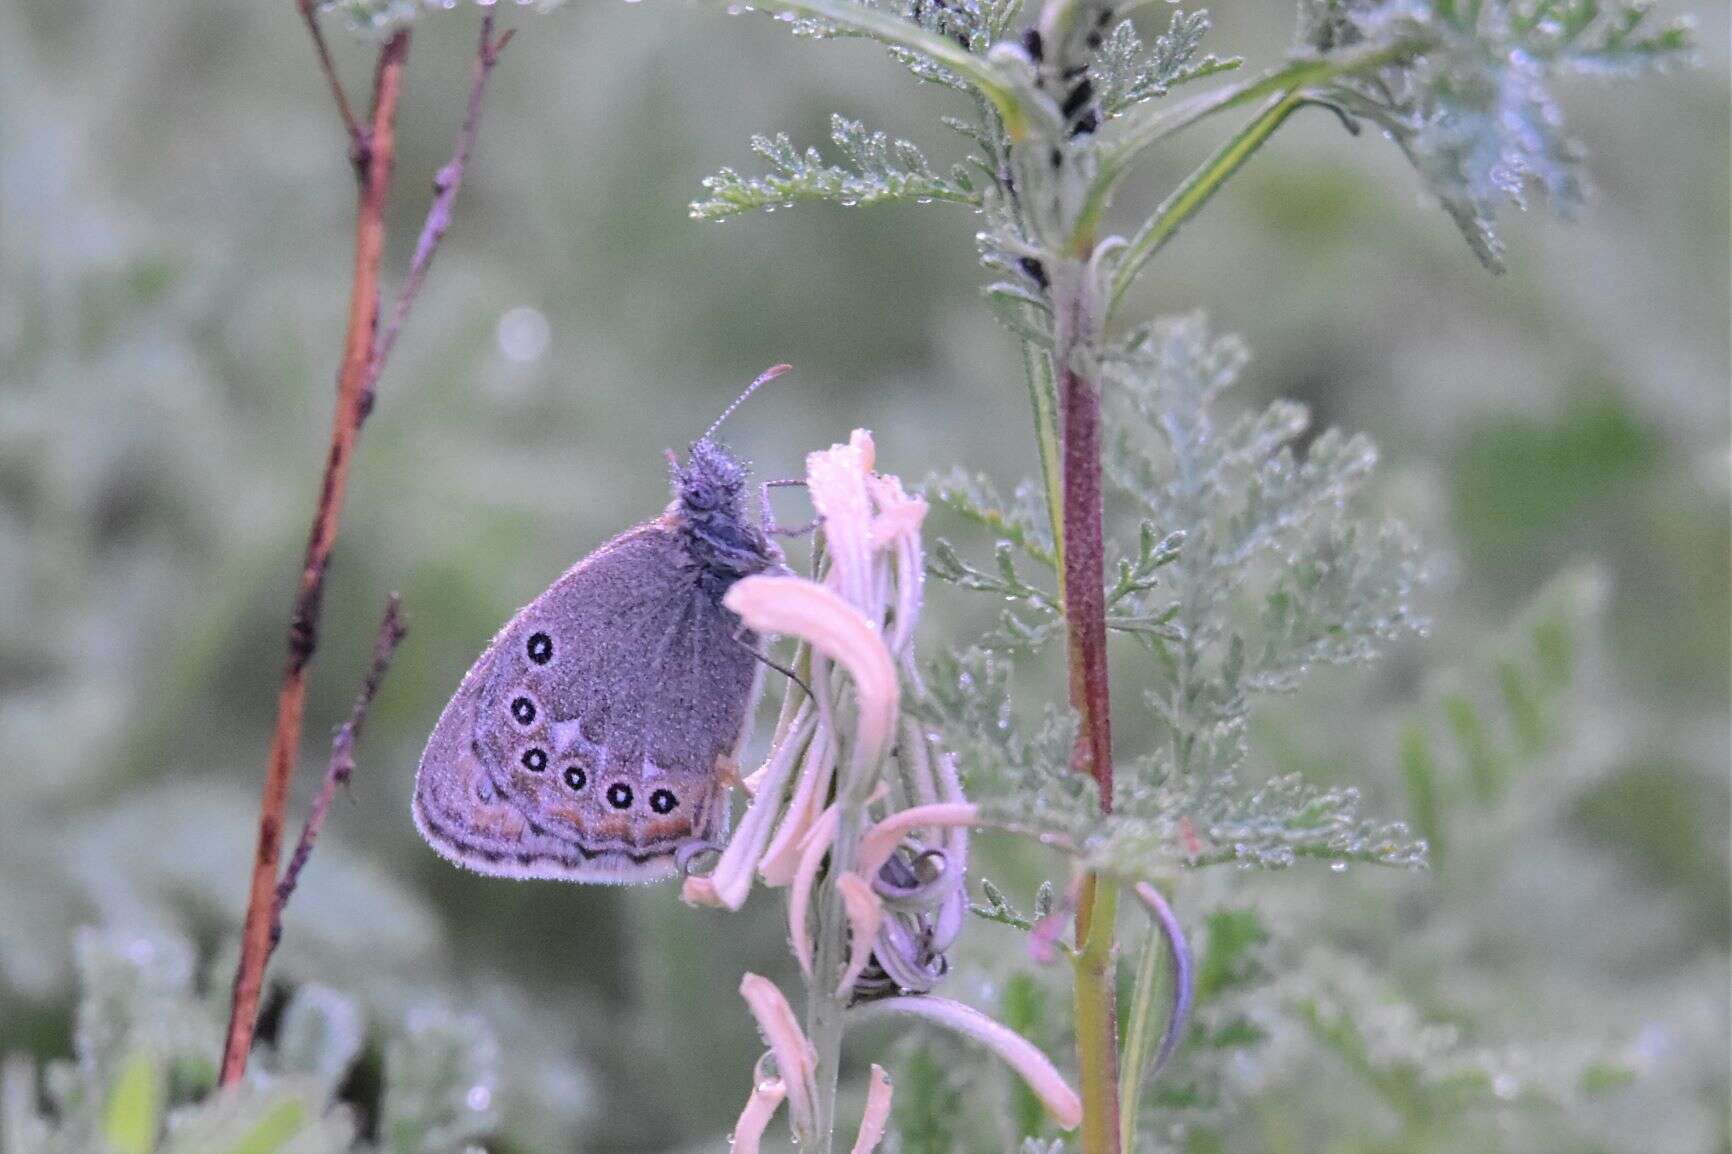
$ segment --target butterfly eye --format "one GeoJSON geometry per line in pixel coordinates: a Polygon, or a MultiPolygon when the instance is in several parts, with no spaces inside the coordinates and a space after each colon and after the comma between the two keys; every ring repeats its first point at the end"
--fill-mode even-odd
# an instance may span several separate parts
{"type": "Polygon", "coordinates": [[[678,804],[676,796],[672,791],[665,789],[657,789],[651,794],[649,802],[651,809],[658,814],[666,814],[671,812],[678,804]]]}
{"type": "Polygon", "coordinates": [[[683,495],[685,502],[692,507],[699,510],[707,510],[713,508],[717,503],[717,497],[714,487],[704,481],[694,481],[686,486],[683,495]]]}
{"type": "Polygon", "coordinates": [[[528,727],[535,721],[538,711],[532,699],[527,696],[518,696],[510,703],[510,711],[514,720],[521,726],[528,727]]]}
{"type": "Polygon", "coordinates": [[[532,747],[524,752],[521,758],[521,763],[527,770],[537,773],[544,771],[548,763],[548,756],[545,751],[537,747],[532,747]]]}
{"type": "Polygon", "coordinates": [[[566,785],[574,791],[580,791],[587,785],[587,776],[583,768],[577,765],[569,765],[564,770],[562,776],[566,785]]]}
{"type": "Polygon", "coordinates": [[[531,661],[537,665],[544,665],[551,661],[553,654],[553,643],[551,637],[545,632],[536,632],[528,638],[526,646],[527,655],[531,661]]]}
{"type": "Polygon", "coordinates": [[[633,792],[630,786],[623,782],[616,782],[609,787],[606,793],[607,802],[614,808],[623,810],[631,807],[633,799],[633,792]]]}

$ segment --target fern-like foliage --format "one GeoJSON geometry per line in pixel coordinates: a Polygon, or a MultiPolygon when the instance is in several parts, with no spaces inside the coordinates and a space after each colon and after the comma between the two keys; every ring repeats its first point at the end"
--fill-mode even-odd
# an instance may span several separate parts
{"type": "Polygon", "coordinates": [[[40,1081],[31,1061],[8,1059],[0,1101],[0,1124],[8,1154],[277,1154],[361,1154],[461,1154],[492,1134],[499,1124],[500,1062],[498,1044],[485,1024],[470,1015],[426,1007],[413,1012],[385,1046],[382,1068],[384,1090],[371,1108],[376,1139],[364,1139],[362,1106],[339,1095],[352,1069],[364,1059],[367,1034],[359,1004],[325,987],[305,986],[293,993],[277,1020],[275,1044],[261,1049],[246,1082],[219,1092],[215,1083],[227,1002],[220,984],[199,992],[193,951],[180,939],[88,930],[81,933],[76,950],[81,990],[71,1059],[50,1063],[40,1081]]]}
{"type": "Polygon", "coordinates": [[[1089,67],[1102,113],[1109,119],[1135,105],[1163,96],[1176,86],[1234,69],[1243,62],[1237,57],[1223,58],[1201,52],[1203,40],[1213,25],[1206,9],[1187,13],[1176,9],[1171,16],[1167,31],[1156,38],[1152,45],[1145,45],[1131,20],[1120,21],[1106,37],[1089,67]]]}
{"type": "Polygon", "coordinates": [[[816,149],[799,150],[785,134],[753,137],[750,147],[769,166],[765,175],[748,178],[727,167],[702,182],[709,196],[692,204],[689,213],[696,220],[721,220],[752,210],[771,210],[809,201],[829,201],[843,206],[866,205],[888,200],[943,201],[977,206],[981,197],[967,169],[958,165],[945,177],[936,174],[920,149],[910,142],[867,130],[860,122],[832,116],[831,140],[845,164],[828,164],[816,149]]]}
{"type": "Polygon", "coordinates": [[[1502,267],[1502,246],[1495,230],[1496,211],[1504,202],[1525,208],[1531,198],[1566,216],[1578,206],[1584,193],[1579,148],[1565,133],[1552,83],[1563,75],[1628,76],[1685,62],[1692,56],[1691,28],[1683,18],[1660,24],[1651,18],[1649,3],[1603,3],[1599,0],[1492,0],[1470,3],[1453,0],[1304,0],[1299,31],[1304,44],[1324,52],[1364,44],[1426,43],[1427,50],[1368,76],[1338,82],[1331,91],[1344,110],[1372,121],[1396,141],[1484,264],[1496,270],[1502,267]]]}
{"type": "Polygon", "coordinates": [[[971,565],[946,541],[934,549],[933,576],[1008,601],[1000,629],[933,670],[930,707],[969,775],[971,790],[993,820],[1064,845],[1095,869],[1134,876],[1223,863],[1279,869],[1303,859],[1413,866],[1423,862],[1426,848],[1401,824],[1366,819],[1356,790],[1319,788],[1287,775],[1247,790],[1238,784],[1247,767],[1246,725],[1257,696],[1294,690],[1310,668],[1368,662],[1384,646],[1419,627],[1408,606],[1419,578],[1415,546],[1400,524],[1367,520],[1355,506],[1377,458],[1369,441],[1327,430],[1301,449],[1309,421],[1302,407],[1284,401],[1236,418],[1224,414],[1223,397],[1248,360],[1238,340],[1213,334],[1202,317],[1192,314],[1138,329],[1112,349],[1102,369],[1124,407],[1106,464],[1140,526],[1105,588],[1110,624],[1136,641],[1150,661],[1147,701],[1161,723],[1161,743],[1120,767],[1111,816],[1101,815],[1093,783],[1069,768],[1074,719],[1054,710],[1027,733],[1011,700],[1009,655],[1034,651],[1063,627],[1055,597],[1026,577],[1018,562],[1049,567],[1051,546],[1032,528],[1041,523],[1037,489],[1026,484],[1009,504],[984,482],[955,475],[927,486],[934,500],[997,538],[991,569],[971,565]]]}

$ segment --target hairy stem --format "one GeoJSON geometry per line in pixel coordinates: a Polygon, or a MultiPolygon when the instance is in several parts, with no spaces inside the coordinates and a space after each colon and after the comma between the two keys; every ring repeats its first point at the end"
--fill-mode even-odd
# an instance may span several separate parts
{"type": "Polygon", "coordinates": [[[338,384],[338,397],[320,492],[309,535],[288,634],[288,657],[280,690],[260,810],[258,836],[220,1078],[222,1085],[234,1084],[243,1076],[254,1033],[277,905],[278,870],[289,791],[299,753],[308,664],[314,652],[325,579],[342,512],[353,451],[366,413],[366,384],[379,308],[378,278],[385,240],[385,210],[395,152],[395,123],[410,39],[407,30],[394,33],[380,49],[375,75],[371,121],[367,136],[366,161],[359,189],[348,325],[338,384]]]}
{"type": "MultiPolygon", "coordinates": [[[[1070,366],[1060,370],[1064,477],[1064,596],[1071,703],[1082,719],[1072,765],[1095,779],[1103,812],[1110,811],[1113,787],[1104,585],[1104,513],[1101,475],[1101,416],[1098,384],[1070,366]]],[[[1084,1116],[1081,1138],[1082,1154],[1117,1154],[1119,1133],[1116,1017],[1113,932],[1115,889],[1092,874],[1084,880],[1076,914],[1075,1021],[1084,1116]]]]}

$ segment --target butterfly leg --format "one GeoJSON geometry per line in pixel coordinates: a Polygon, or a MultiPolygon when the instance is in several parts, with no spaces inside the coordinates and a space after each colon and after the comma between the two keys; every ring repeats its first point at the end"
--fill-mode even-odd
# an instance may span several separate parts
{"type": "Polygon", "coordinates": [[[769,668],[787,677],[804,690],[807,695],[815,700],[816,696],[807,683],[792,670],[770,659],[745,640],[746,626],[742,623],[733,635],[733,639],[751,652],[754,658],[769,668]]]}
{"type": "Polygon", "coordinates": [[[782,527],[776,521],[770,499],[770,489],[775,487],[804,486],[808,483],[802,479],[783,479],[763,482],[760,491],[760,522],[765,535],[792,537],[803,536],[814,531],[822,524],[823,518],[817,517],[803,525],[791,528],[782,527]]]}

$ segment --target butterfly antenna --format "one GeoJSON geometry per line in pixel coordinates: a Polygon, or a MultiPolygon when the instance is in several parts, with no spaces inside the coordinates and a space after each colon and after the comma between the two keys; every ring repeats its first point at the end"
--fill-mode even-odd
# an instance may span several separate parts
{"type": "Polygon", "coordinates": [[[790,364],[783,363],[772,366],[759,375],[721,414],[705,433],[702,439],[709,440],[716,431],[728,417],[756,391],[761,387],[792,369],[790,364]]]}

